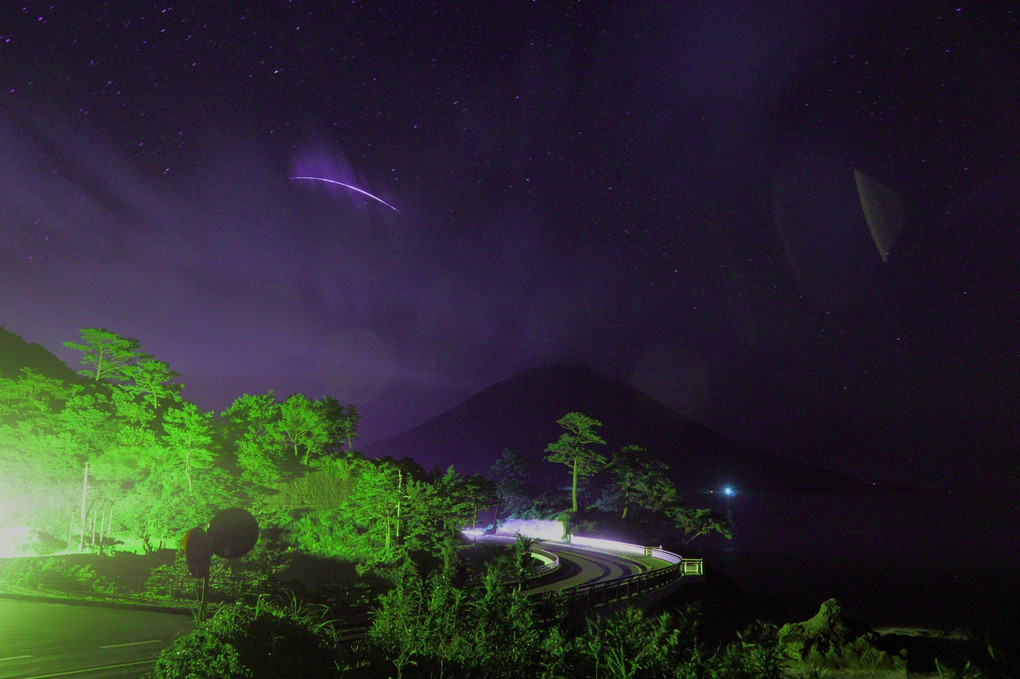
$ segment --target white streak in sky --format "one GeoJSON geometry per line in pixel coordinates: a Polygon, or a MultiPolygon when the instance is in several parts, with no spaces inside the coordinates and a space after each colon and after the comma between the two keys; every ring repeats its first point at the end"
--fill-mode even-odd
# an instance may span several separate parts
{"type": "Polygon", "coordinates": [[[358,187],[335,180],[325,178],[308,176],[298,176],[289,178],[293,180],[307,180],[318,181],[335,184],[355,191],[371,198],[399,213],[397,208],[378,197],[358,187]]]}

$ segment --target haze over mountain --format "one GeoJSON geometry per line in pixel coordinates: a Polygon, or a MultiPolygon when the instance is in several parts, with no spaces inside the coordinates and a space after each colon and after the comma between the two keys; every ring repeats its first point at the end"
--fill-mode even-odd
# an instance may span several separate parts
{"type": "Polygon", "coordinates": [[[730,485],[745,492],[766,491],[811,491],[868,488],[869,482],[758,451],[722,436],[672,410],[627,383],[579,365],[565,364],[531,369],[511,379],[490,386],[444,414],[406,432],[360,449],[369,457],[410,457],[427,468],[453,466],[460,474],[485,473],[508,447],[536,463],[536,474],[547,480],[568,478],[562,466],[543,462],[545,447],[564,431],[555,422],[569,411],[578,411],[602,421],[600,433],[607,442],[604,452],[607,457],[624,445],[640,444],[668,463],[676,480],[687,492],[717,489],[730,485]]]}

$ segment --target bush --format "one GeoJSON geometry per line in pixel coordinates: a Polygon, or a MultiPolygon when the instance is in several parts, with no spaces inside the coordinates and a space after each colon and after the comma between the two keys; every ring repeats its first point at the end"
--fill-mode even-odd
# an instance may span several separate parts
{"type": "Polygon", "coordinates": [[[778,638],[790,658],[800,661],[809,666],[818,668],[860,670],[905,670],[907,662],[903,658],[888,654],[875,646],[876,637],[873,633],[855,635],[842,616],[842,610],[837,600],[831,599],[821,604],[818,614],[808,620],[798,623],[788,623],[779,630],[778,638]]]}
{"type": "Polygon", "coordinates": [[[790,659],[779,637],[779,632],[773,623],[758,620],[744,633],[737,632],[739,641],[728,645],[722,659],[723,676],[739,679],[780,679],[784,677],[790,659]]]}
{"type": "Polygon", "coordinates": [[[331,622],[324,621],[320,610],[300,605],[293,601],[288,606],[272,602],[261,596],[255,605],[235,604],[224,606],[210,619],[202,623],[193,631],[180,636],[157,658],[152,676],[156,679],[272,679],[294,677],[328,677],[336,675],[334,646],[336,638],[331,622]]]}

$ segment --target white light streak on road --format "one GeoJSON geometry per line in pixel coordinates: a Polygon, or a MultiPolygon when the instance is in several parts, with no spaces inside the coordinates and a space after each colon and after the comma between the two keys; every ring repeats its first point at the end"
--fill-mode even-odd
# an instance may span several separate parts
{"type": "Polygon", "coordinates": [[[117,644],[105,645],[101,645],[100,648],[107,649],[150,644],[156,643],[160,643],[161,640],[145,640],[147,641],[130,642],[117,644]]]}

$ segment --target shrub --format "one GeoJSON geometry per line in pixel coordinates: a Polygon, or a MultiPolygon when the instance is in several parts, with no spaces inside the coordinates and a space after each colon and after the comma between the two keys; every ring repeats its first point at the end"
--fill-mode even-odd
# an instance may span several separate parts
{"type": "Polygon", "coordinates": [[[836,599],[831,599],[821,604],[819,611],[815,616],[805,622],[785,624],[778,632],[778,638],[787,653],[792,659],[801,661],[809,666],[819,668],[861,670],[905,670],[906,662],[903,658],[888,654],[875,646],[875,634],[867,633],[855,636],[843,617],[841,607],[836,599]]]}
{"type": "Polygon", "coordinates": [[[744,633],[738,632],[739,641],[729,645],[723,658],[723,675],[737,679],[780,679],[785,676],[789,658],[779,638],[779,632],[774,624],[764,621],[758,620],[744,633]]]}
{"type": "Polygon", "coordinates": [[[152,676],[156,679],[271,679],[294,677],[330,677],[336,674],[334,647],[336,638],[331,621],[324,620],[321,611],[292,601],[289,605],[282,605],[261,597],[254,606],[240,603],[224,606],[211,618],[201,624],[193,631],[178,637],[157,659],[152,676]]]}

